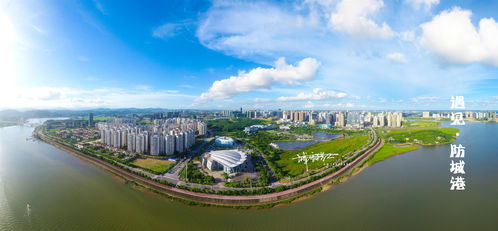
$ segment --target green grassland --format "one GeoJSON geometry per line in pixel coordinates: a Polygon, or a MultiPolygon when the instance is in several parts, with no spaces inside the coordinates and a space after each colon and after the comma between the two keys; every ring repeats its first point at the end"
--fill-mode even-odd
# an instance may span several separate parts
{"type": "Polygon", "coordinates": [[[411,121],[408,121],[403,124],[403,126],[408,128],[415,127],[439,127],[441,124],[441,122],[432,120],[415,120],[411,121]]]}
{"type": "Polygon", "coordinates": [[[415,150],[419,148],[419,146],[411,144],[409,145],[397,146],[390,143],[385,143],[383,147],[377,152],[376,152],[372,158],[368,160],[368,164],[370,165],[396,155],[407,152],[415,150]]]}
{"type": "Polygon", "coordinates": [[[246,136],[243,130],[245,127],[258,124],[264,124],[268,123],[268,121],[256,119],[244,118],[236,118],[238,119],[216,120],[211,120],[207,121],[208,128],[216,135],[223,136],[242,137],[246,136]]]}
{"type": "Polygon", "coordinates": [[[385,140],[384,146],[369,159],[367,164],[371,165],[388,158],[399,154],[415,150],[420,147],[415,144],[424,145],[438,145],[450,143],[456,140],[456,134],[460,130],[456,128],[431,128],[409,129],[405,128],[403,129],[389,129],[380,130],[381,137],[385,140]]]}
{"type": "Polygon", "coordinates": [[[323,161],[308,162],[308,166],[309,170],[318,169],[328,164],[331,165],[338,162],[348,154],[353,152],[368,144],[369,140],[368,135],[355,135],[350,137],[318,143],[299,150],[284,151],[280,154],[280,158],[276,161],[276,165],[281,169],[284,174],[291,177],[295,177],[303,174],[306,170],[306,166],[302,163],[298,163],[296,159],[294,159],[298,154],[302,155],[304,152],[308,155],[318,153],[336,153],[340,155],[334,158],[323,161]]]}
{"type": "Polygon", "coordinates": [[[143,159],[140,158],[135,160],[130,164],[146,169],[152,170],[153,172],[160,173],[164,172],[170,169],[170,167],[174,165],[174,162],[172,161],[159,159],[155,159],[151,158],[143,159]]]}
{"type": "Polygon", "coordinates": [[[443,144],[453,142],[456,138],[456,134],[460,130],[456,128],[432,128],[428,129],[400,129],[382,130],[381,135],[387,142],[397,144],[410,143],[414,143],[424,145],[432,145],[443,144]]]}

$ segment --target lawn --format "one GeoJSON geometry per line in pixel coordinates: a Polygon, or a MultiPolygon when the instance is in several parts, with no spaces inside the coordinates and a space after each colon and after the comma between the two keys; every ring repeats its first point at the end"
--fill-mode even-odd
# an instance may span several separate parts
{"type": "Polygon", "coordinates": [[[413,121],[408,121],[404,123],[404,127],[439,127],[441,124],[442,123],[438,121],[424,120],[415,120],[413,121]]]}
{"type": "Polygon", "coordinates": [[[415,150],[419,148],[417,145],[409,145],[397,146],[390,143],[385,143],[381,149],[374,154],[372,158],[368,160],[368,164],[370,165],[396,155],[399,154],[415,150]]]}
{"type": "Polygon", "coordinates": [[[139,158],[130,163],[132,164],[142,168],[151,170],[156,173],[160,173],[164,172],[168,170],[173,166],[175,162],[173,161],[158,159],[149,158],[145,159],[139,158]]]}
{"type": "Polygon", "coordinates": [[[400,144],[405,143],[415,143],[423,145],[430,145],[443,144],[453,142],[456,138],[456,134],[460,130],[456,128],[428,128],[426,129],[398,129],[384,130],[381,135],[387,142],[392,143],[400,144]]]}
{"type": "Polygon", "coordinates": [[[285,175],[293,177],[297,176],[305,172],[306,168],[305,164],[299,162],[294,158],[304,153],[308,155],[312,154],[321,153],[321,152],[326,153],[339,154],[339,156],[323,161],[308,162],[308,166],[309,170],[318,169],[327,164],[333,165],[338,162],[349,153],[353,152],[368,144],[369,140],[368,136],[364,135],[355,135],[350,137],[318,143],[299,150],[285,151],[280,155],[280,159],[276,161],[276,165],[280,168],[285,175]]]}

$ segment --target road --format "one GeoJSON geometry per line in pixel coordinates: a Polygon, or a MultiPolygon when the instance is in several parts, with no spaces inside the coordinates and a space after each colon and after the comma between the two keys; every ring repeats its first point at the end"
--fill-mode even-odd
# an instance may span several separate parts
{"type": "MultiPolygon", "coordinates": [[[[65,145],[52,140],[40,133],[38,133],[38,137],[44,141],[62,150],[76,155],[91,162],[104,166],[108,169],[129,179],[134,180],[138,183],[166,193],[173,196],[191,200],[199,201],[207,203],[217,204],[232,205],[241,204],[245,205],[250,204],[258,204],[279,201],[295,197],[328,183],[333,179],[349,171],[358,165],[369,156],[377,151],[383,144],[383,140],[379,138],[377,134],[373,135],[377,138],[375,144],[364,153],[353,161],[337,171],[329,175],[312,182],[303,185],[295,188],[279,192],[259,195],[237,196],[228,196],[193,192],[162,184],[145,178],[129,172],[117,166],[115,166],[107,162],[85,154],[65,145]]],[[[204,186],[201,188],[212,188],[212,186],[204,186]]]]}

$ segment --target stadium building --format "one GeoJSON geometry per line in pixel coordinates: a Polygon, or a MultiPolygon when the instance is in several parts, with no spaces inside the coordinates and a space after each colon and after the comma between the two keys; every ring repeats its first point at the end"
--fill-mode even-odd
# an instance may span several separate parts
{"type": "Polygon", "coordinates": [[[243,171],[247,169],[247,154],[241,151],[237,150],[220,150],[216,151],[211,151],[204,154],[202,158],[202,165],[212,171],[217,171],[221,170],[227,173],[232,173],[239,172],[243,171]]]}

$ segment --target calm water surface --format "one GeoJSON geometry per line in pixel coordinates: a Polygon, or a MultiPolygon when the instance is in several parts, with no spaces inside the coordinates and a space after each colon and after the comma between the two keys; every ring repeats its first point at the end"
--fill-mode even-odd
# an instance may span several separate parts
{"type": "Polygon", "coordinates": [[[273,142],[278,145],[280,149],[288,150],[292,150],[301,149],[303,148],[319,142],[327,141],[331,140],[336,139],[342,135],[338,134],[334,134],[322,132],[314,132],[313,135],[315,139],[314,140],[304,141],[279,141],[273,142]]]}
{"type": "Polygon", "coordinates": [[[61,151],[45,143],[26,140],[31,134],[33,128],[20,126],[0,128],[0,230],[498,230],[498,124],[471,123],[465,126],[458,141],[467,147],[466,164],[467,190],[462,192],[449,192],[449,145],[430,147],[394,157],[370,167],[347,182],[338,186],[311,199],[283,207],[265,210],[237,210],[233,209],[192,207],[134,190],[128,185],[121,183],[104,170],[61,151]],[[33,206],[29,211],[26,206],[27,202],[33,206]]]}

